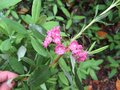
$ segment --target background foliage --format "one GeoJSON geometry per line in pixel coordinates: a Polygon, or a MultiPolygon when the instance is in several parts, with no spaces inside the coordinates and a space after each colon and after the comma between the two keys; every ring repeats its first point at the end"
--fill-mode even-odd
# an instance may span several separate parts
{"type": "Polygon", "coordinates": [[[38,90],[36,89],[43,90],[60,90],[58,89],[67,90],[81,90],[85,89],[86,84],[81,82],[88,79],[88,78],[96,80],[100,79],[99,74],[99,70],[104,69],[109,70],[106,75],[110,79],[117,75],[120,68],[120,63],[119,59],[120,53],[120,31],[119,33],[120,25],[120,10],[119,6],[115,7],[107,13],[104,19],[100,20],[87,29],[81,36],[77,39],[79,43],[83,45],[86,50],[90,51],[88,58],[85,62],[81,62],[80,64],[77,64],[72,56],[69,52],[62,56],[57,63],[56,63],[49,68],[49,64],[57,57],[53,50],[53,44],[47,49],[44,48],[42,44],[46,35],[46,32],[51,29],[55,26],[61,26],[61,30],[62,40],[64,43],[64,45],[68,45],[70,39],[74,37],[79,32],[81,28],[90,23],[94,17],[102,12],[110,6],[112,2],[112,0],[71,0],[13,0],[2,0],[0,4],[0,70],[8,70],[19,74],[20,76],[16,78],[17,84],[14,90],[38,90]],[[98,50],[92,52],[91,51],[96,49],[98,50]],[[105,47],[102,47],[106,45],[110,45],[105,47]],[[105,49],[105,51],[101,51],[105,49]]]}

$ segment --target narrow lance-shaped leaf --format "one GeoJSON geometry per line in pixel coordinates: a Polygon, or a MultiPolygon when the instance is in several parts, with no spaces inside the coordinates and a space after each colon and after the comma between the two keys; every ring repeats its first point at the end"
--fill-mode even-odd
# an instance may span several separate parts
{"type": "Polygon", "coordinates": [[[94,50],[90,52],[87,53],[89,54],[95,54],[100,52],[108,48],[108,44],[107,46],[102,47],[98,49],[94,50]]]}
{"type": "Polygon", "coordinates": [[[94,70],[92,69],[90,69],[90,74],[92,78],[92,79],[97,80],[98,80],[98,79],[94,70]]]}
{"type": "Polygon", "coordinates": [[[69,12],[66,8],[62,7],[61,8],[61,9],[66,16],[70,18],[70,16],[71,16],[69,12]]]}
{"type": "Polygon", "coordinates": [[[69,29],[72,24],[72,20],[70,18],[67,22],[66,29],[69,29]]]}
{"type": "Polygon", "coordinates": [[[56,3],[53,7],[53,10],[55,16],[57,13],[57,6],[56,3]]]}
{"type": "Polygon", "coordinates": [[[73,16],[73,19],[76,20],[81,20],[85,18],[85,16],[73,16]]]}
{"type": "Polygon", "coordinates": [[[31,37],[31,43],[36,52],[43,56],[47,56],[47,53],[40,42],[36,39],[33,37],[31,37]]]}
{"type": "Polygon", "coordinates": [[[90,47],[88,51],[91,51],[94,47],[96,43],[95,41],[90,47]]]}
{"type": "Polygon", "coordinates": [[[75,63],[76,63],[74,58],[71,54],[70,56],[70,59],[72,67],[72,71],[75,75],[75,70],[74,72],[75,67],[75,63]]]}
{"type": "Polygon", "coordinates": [[[109,74],[109,78],[111,78],[117,73],[117,69],[115,68],[113,68],[109,74]]]}
{"type": "Polygon", "coordinates": [[[63,72],[60,72],[58,75],[62,83],[66,85],[69,85],[69,83],[63,72]]]}
{"type": "Polygon", "coordinates": [[[34,0],[32,6],[32,18],[34,22],[35,23],[36,23],[39,17],[41,8],[41,0],[34,0]]]}

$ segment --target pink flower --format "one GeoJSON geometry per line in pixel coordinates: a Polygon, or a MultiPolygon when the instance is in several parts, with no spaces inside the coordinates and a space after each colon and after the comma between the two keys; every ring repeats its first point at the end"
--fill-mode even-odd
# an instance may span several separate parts
{"type": "Polygon", "coordinates": [[[82,50],[83,49],[82,45],[78,45],[77,48],[78,49],[82,50]]]}
{"type": "Polygon", "coordinates": [[[46,49],[48,45],[52,42],[52,38],[49,36],[48,35],[45,39],[44,43],[43,41],[43,45],[46,49]]]}
{"type": "Polygon", "coordinates": [[[50,36],[51,38],[52,34],[52,31],[50,30],[48,31],[47,32],[47,36],[50,36]]]}
{"type": "Polygon", "coordinates": [[[60,44],[61,42],[61,41],[60,37],[55,37],[53,40],[54,43],[56,44],[60,44]]]}
{"type": "Polygon", "coordinates": [[[71,41],[69,48],[72,52],[73,57],[75,58],[78,63],[86,60],[87,56],[87,52],[83,50],[83,49],[82,45],[79,45],[77,41],[73,41],[72,43],[71,41]]]}
{"type": "Polygon", "coordinates": [[[76,50],[78,46],[78,42],[75,40],[76,41],[72,41],[69,46],[70,50],[76,50]]]}
{"type": "Polygon", "coordinates": [[[72,54],[78,63],[81,62],[85,61],[87,58],[87,52],[85,51],[77,51],[77,52],[72,54]]]}
{"type": "Polygon", "coordinates": [[[55,53],[59,55],[61,55],[65,53],[66,48],[63,46],[65,45],[59,44],[55,47],[55,53]]]}
{"type": "Polygon", "coordinates": [[[46,49],[48,45],[52,42],[54,42],[56,44],[60,44],[61,42],[60,32],[60,28],[61,27],[57,26],[53,28],[47,32],[47,35],[43,43],[43,45],[46,49]]]}
{"type": "Polygon", "coordinates": [[[51,30],[52,34],[52,38],[59,37],[60,37],[60,28],[61,27],[57,26],[55,27],[51,30]]]}
{"type": "Polygon", "coordinates": [[[88,52],[84,51],[80,53],[79,56],[78,60],[76,61],[81,62],[82,62],[86,60],[87,58],[87,53],[88,52]]]}

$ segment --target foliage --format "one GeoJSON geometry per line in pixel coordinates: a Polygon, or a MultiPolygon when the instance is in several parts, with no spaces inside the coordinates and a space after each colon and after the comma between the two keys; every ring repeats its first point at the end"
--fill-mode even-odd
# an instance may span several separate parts
{"type": "Polygon", "coordinates": [[[0,4],[0,70],[7,70],[12,71],[20,75],[16,78],[14,80],[18,82],[14,90],[35,90],[39,89],[46,90],[56,90],[60,89],[67,90],[71,89],[74,90],[81,90],[84,88],[81,82],[89,77],[94,80],[98,80],[97,73],[101,68],[99,66],[107,60],[108,64],[104,67],[112,69],[111,70],[107,77],[111,78],[119,71],[120,61],[113,59],[120,55],[120,38],[119,25],[117,26],[115,34],[108,33],[104,38],[95,33],[101,29],[100,25],[111,26],[114,24],[119,22],[120,16],[120,9],[119,11],[120,0],[110,0],[110,2],[102,2],[102,4],[98,4],[102,1],[96,0],[92,3],[86,0],[82,1],[76,0],[64,0],[66,1],[58,0],[26,0],[28,3],[27,7],[31,7],[28,5],[32,5],[32,8],[28,10],[30,12],[23,12],[23,14],[20,14],[17,9],[25,2],[21,0],[2,0],[0,4]],[[84,50],[88,53],[88,57],[86,61],[78,63],[76,61],[69,50],[63,55],[56,55],[53,50],[55,45],[53,43],[47,48],[43,48],[43,42],[46,36],[46,32],[50,30],[56,26],[60,26],[61,33],[62,39],[63,44],[67,47],[72,41],[76,40],[87,50],[84,50]],[[89,4],[90,9],[84,9],[83,7],[86,3],[90,3],[89,4]],[[114,51],[116,53],[108,53],[112,56],[105,57],[107,51],[110,52],[114,51]],[[93,54],[101,56],[101,57],[95,59],[93,54]]]}

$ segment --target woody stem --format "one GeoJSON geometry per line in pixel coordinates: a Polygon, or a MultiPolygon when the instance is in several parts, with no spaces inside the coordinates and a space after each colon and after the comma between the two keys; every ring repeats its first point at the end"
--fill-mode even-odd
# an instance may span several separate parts
{"type": "Polygon", "coordinates": [[[57,61],[58,63],[58,61],[61,57],[63,55],[59,55],[49,66],[50,67],[56,63],[57,61]]]}

